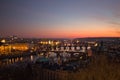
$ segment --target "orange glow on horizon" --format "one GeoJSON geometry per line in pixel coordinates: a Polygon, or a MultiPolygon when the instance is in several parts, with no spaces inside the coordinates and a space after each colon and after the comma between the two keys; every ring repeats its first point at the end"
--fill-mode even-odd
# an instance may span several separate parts
{"type": "MultiPolygon", "coordinates": [[[[45,29],[41,28],[43,29],[39,28],[41,29],[36,29],[36,28],[28,30],[30,31],[29,33],[27,32],[23,34],[25,35],[21,37],[28,37],[32,38],[30,37],[35,38],[33,37],[38,38],[76,38],[91,37],[120,37],[120,33],[113,29],[114,28],[105,27],[101,28],[100,26],[98,27],[92,27],[92,25],[89,25],[89,28],[83,27],[84,28],[76,27],[65,28],[65,26],[59,26],[59,28],[53,28],[55,29],[51,28],[46,28],[48,29],[44,28],[45,29]]],[[[88,26],[87,24],[86,26],[88,26]]]]}
{"type": "MultiPolygon", "coordinates": [[[[109,33],[105,32],[98,33],[100,32],[96,33],[98,32],[89,32],[87,33],[81,33],[83,34],[77,33],[71,33],[57,34],[58,33],[54,34],[45,34],[41,36],[42,35],[37,35],[34,37],[41,38],[77,38],[90,37],[120,37],[120,35],[116,33],[111,33],[113,32],[109,33]],[[88,35],[88,33],[89,33],[89,34],[88,35]]],[[[31,35],[29,37],[33,36],[35,35],[31,35]]]]}

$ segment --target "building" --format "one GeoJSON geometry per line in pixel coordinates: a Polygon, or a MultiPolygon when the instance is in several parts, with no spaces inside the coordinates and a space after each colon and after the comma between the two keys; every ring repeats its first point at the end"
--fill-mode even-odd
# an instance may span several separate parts
{"type": "Polygon", "coordinates": [[[0,54],[9,54],[14,52],[18,52],[21,51],[19,52],[27,51],[30,47],[28,43],[15,43],[11,44],[4,44],[0,45],[0,54]]]}

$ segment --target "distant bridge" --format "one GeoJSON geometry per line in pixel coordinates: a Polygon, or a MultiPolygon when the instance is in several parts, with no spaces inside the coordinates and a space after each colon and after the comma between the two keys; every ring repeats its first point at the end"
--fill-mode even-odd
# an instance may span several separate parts
{"type": "Polygon", "coordinates": [[[40,48],[36,51],[41,52],[51,52],[60,53],[64,52],[69,53],[86,53],[88,49],[92,48],[91,47],[87,47],[86,45],[86,47],[82,46],[62,46],[56,47],[58,46],[54,47],[50,47],[40,48]]]}
{"type": "Polygon", "coordinates": [[[64,53],[62,52],[71,53],[85,53],[87,52],[77,51],[64,51],[58,50],[60,51],[55,50],[53,51],[49,50],[51,51],[47,50],[49,51],[45,50],[41,50],[37,52],[44,53],[50,52],[59,53],[64,53]]]}

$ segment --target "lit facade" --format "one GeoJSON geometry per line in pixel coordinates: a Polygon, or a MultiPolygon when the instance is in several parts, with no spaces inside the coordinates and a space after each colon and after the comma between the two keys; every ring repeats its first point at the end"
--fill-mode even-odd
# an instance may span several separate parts
{"type": "Polygon", "coordinates": [[[29,48],[29,44],[25,43],[16,43],[12,44],[8,44],[2,45],[0,47],[0,54],[8,54],[12,52],[19,51],[27,51],[29,48]]]}

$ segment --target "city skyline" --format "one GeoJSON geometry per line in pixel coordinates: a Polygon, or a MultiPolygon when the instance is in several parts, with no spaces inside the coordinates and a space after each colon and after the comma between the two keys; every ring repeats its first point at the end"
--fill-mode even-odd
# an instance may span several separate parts
{"type": "Polygon", "coordinates": [[[26,37],[33,38],[31,37],[38,38],[69,38],[88,37],[120,37],[120,1],[118,0],[22,0],[18,1],[14,0],[1,0],[0,3],[0,28],[0,35],[4,36],[17,35],[21,37],[26,37]]]}

